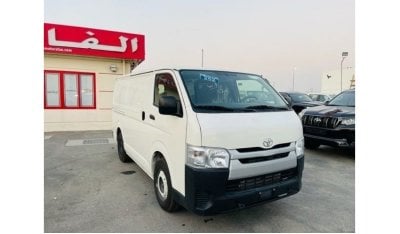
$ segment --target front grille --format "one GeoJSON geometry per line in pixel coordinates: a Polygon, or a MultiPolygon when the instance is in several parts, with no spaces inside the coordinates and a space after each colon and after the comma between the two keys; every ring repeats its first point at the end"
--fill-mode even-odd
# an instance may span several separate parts
{"type": "Polygon", "coordinates": [[[237,150],[237,151],[241,153],[245,153],[259,151],[263,151],[268,150],[282,148],[287,147],[291,144],[289,143],[281,143],[283,144],[279,144],[267,149],[259,147],[242,148],[235,149],[237,150]]]}
{"type": "Polygon", "coordinates": [[[289,152],[285,152],[287,153],[281,153],[268,156],[257,157],[249,158],[239,159],[240,162],[244,164],[250,163],[254,163],[259,162],[273,160],[286,157],[289,155],[289,152]]]}
{"type": "Polygon", "coordinates": [[[348,143],[350,144],[355,141],[355,130],[347,129],[324,129],[315,127],[305,126],[304,129],[304,134],[309,134],[311,135],[334,139],[347,139],[348,143]]]}
{"type": "Polygon", "coordinates": [[[225,188],[225,191],[229,192],[240,191],[261,187],[280,182],[288,180],[297,176],[297,168],[293,168],[288,170],[263,175],[252,177],[242,179],[232,180],[228,181],[225,188]]]}
{"type": "Polygon", "coordinates": [[[335,117],[314,116],[312,115],[305,115],[302,117],[302,121],[303,125],[308,126],[320,127],[333,129],[337,127],[340,123],[341,120],[339,118],[335,117]]]}

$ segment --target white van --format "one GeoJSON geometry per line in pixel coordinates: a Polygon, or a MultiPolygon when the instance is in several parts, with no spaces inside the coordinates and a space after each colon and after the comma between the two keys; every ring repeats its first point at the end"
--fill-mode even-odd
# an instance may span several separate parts
{"type": "Polygon", "coordinates": [[[155,192],[159,204],[165,210],[171,212],[182,206],[198,214],[206,215],[244,208],[292,195],[300,191],[304,159],[304,144],[301,120],[271,85],[259,75],[225,71],[194,69],[160,69],[118,78],[115,84],[112,115],[113,119],[113,133],[118,146],[119,159],[123,162],[135,161],[153,180],[155,192]]]}

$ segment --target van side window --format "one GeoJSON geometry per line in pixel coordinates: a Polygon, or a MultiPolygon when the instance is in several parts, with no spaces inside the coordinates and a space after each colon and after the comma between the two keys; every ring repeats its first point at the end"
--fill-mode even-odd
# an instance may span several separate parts
{"type": "Polygon", "coordinates": [[[154,96],[154,100],[153,104],[156,106],[160,105],[159,104],[159,100],[160,96],[173,96],[178,100],[180,100],[177,88],[173,78],[171,74],[165,73],[163,74],[157,74],[155,78],[154,96]]]}

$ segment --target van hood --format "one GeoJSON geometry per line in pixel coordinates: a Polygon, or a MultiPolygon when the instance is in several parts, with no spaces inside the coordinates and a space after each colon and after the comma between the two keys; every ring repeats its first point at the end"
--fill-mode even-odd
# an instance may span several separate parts
{"type": "Polygon", "coordinates": [[[293,142],[298,140],[303,137],[302,125],[298,116],[292,111],[261,112],[229,113],[197,113],[197,118],[199,122],[201,131],[202,146],[215,147],[220,147],[228,149],[259,147],[265,148],[262,143],[270,138],[273,142],[272,146],[279,144],[293,142]]]}

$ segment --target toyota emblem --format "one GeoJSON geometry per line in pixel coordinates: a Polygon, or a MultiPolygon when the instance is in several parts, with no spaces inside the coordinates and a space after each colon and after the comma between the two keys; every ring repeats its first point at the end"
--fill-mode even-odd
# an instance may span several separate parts
{"type": "Polygon", "coordinates": [[[268,148],[272,146],[273,144],[273,140],[270,138],[266,139],[263,141],[263,146],[266,148],[268,148]]]}
{"type": "Polygon", "coordinates": [[[320,117],[319,119],[318,117],[314,119],[314,123],[317,124],[318,124],[322,121],[320,117]]]}

